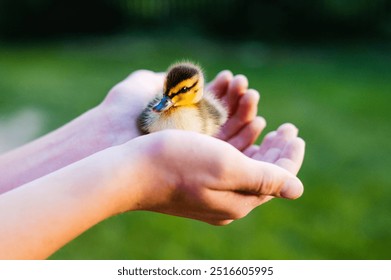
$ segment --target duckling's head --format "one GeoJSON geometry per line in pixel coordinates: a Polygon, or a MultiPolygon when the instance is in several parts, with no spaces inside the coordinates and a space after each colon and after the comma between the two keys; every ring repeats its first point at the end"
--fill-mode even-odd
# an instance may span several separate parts
{"type": "Polygon", "coordinates": [[[172,107],[187,106],[195,104],[201,100],[203,95],[204,77],[201,68],[191,63],[179,63],[173,65],[168,69],[164,84],[163,93],[163,97],[158,104],[153,107],[154,111],[159,113],[167,110],[172,107]]]}

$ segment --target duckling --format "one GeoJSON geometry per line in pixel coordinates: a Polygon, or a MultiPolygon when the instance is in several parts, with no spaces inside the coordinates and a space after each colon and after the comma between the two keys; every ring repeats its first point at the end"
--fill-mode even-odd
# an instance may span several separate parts
{"type": "Polygon", "coordinates": [[[178,129],[195,131],[209,135],[216,135],[222,125],[226,122],[228,114],[224,105],[210,92],[204,91],[204,76],[200,67],[190,62],[173,64],[168,70],[165,79],[162,93],[158,94],[148,105],[138,119],[138,126],[143,133],[150,133],[165,129],[178,129]]]}

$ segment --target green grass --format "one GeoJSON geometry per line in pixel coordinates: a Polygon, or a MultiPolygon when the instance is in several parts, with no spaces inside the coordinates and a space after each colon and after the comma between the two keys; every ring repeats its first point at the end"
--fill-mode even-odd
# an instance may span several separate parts
{"type": "Polygon", "coordinates": [[[26,106],[39,107],[48,117],[46,132],[58,127],[92,107],[102,100],[109,89],[132,71],[141,68],[163,71],[173,61],[188,58],[202,63],[209,79],[224,68],[249,76],[250,86],[261,91],[260,114],[268,120],[268,130],[274,129],[283,122],[294,122],[300,129],[300,135],[306,140],[307,146],[305,162],[299,176],[305,184],[304,196],[297,201],[275,200],[256,209],[246,218],[224,227],[215,227],[195,221],[146,212],[128,213],[105,221],[91,229],[56,253],[51,259],[391,259],[391,131],[390,127],[391,81],[391,57],[389,48],[356,46],[324,47],[291,47],[264,45],[259,43],[228,43],[210,42],[202,39],[180,40],[169,38],[152,39],[140,38],[112,38],[32,46],[0,46],[0,111],[5,115],[26,106]]]}

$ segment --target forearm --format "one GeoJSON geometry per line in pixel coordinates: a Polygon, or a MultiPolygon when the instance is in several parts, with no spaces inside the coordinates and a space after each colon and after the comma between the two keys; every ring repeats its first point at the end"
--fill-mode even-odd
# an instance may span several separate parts
{"type": "Polygon", "coordinates": [[[0,168],[2,176],[0,176],[0,194],[64,167],[83,158],[112,145],[114,141],[110,132],[110,127],[109,120],[105,119],[102,113],[102,108],[98,106],[58,129],[24,146],[14,150],[0,157],[0,168]]]}
{"type": "Polygon", "coordinates": [[[46,258],[68,242],[97,223],[115,214],[132,209],[132,203],[136,206],[137,192],[135,191],[134,200],[124,198],[122,191],[127,190],[129,186],[137,184],[131,178],[137,178],[137,171],[132,164],[134,158],[130,157],[124,158],[121,147],[114,147],[101,152],[6,193],[0,196],[0,259],[39,259],[46,258]],[[133,167],[128,169],[128,165],[133,167]]]}

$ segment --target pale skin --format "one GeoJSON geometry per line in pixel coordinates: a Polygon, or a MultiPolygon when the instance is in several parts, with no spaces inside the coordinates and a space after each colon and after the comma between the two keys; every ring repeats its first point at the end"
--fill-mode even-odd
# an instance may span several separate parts
{"type": "Polygon", "coordinates": [[[247,215],[250,211],[274,197],[293,199],[300,197],[304,189],[296,175],[301,166],[304,154],[304,141],[297,136],[297,130],[292,124],[284,124],[277,130],[268,134],[260,146],[252,145],[266,125],[264,119],[256,116],[259,97],[258,92],[248,88],[247,79],[241,75],[234,76],[228,71],[223,71],[209,85],[209,89],[214,91],[229,107],[230,117],[217,138],[185,131],[163,131],[140,137],[135,120],[150,100],[162,86],[163,75],[144,70],[134,73],[113,88],[101,104],[59,129],[33,142],[0,157],[0,194],[0,259],[44,259],[92,226],[114,215],[128,211],[147,210],[195,219],[216,225],[224,225],[247,215]]]}

